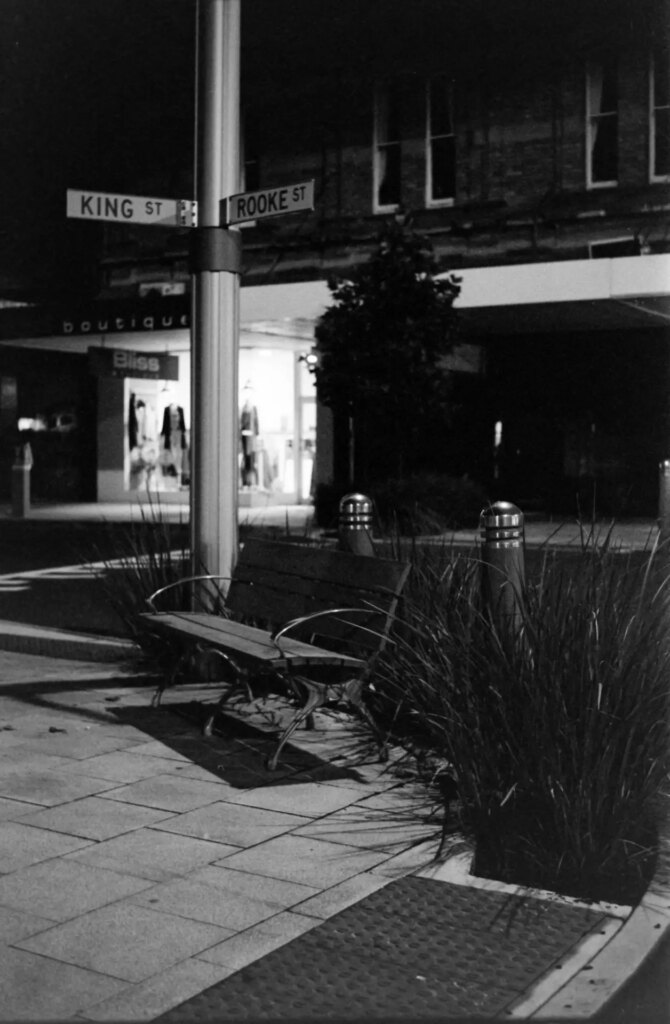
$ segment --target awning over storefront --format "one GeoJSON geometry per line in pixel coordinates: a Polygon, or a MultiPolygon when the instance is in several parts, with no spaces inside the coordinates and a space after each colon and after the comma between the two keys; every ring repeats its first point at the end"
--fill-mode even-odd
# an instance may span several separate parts
{"type": "Polygon", "coordinates": [[[577,331],[647,329],[670,324],[670,254],[604,259],[595,259],[468,269],[460,273],[461,293],[455,305],[461,312],[470,331],[481,336],[577,331]]]}
{"type": "MultiPolygon", "coordinates": [[[[466,329],[474,338],[521,334],[650,329],[670,325],[670,254],[471,268],[458,271],[462,290],[454,305],[462,315],[466,329]]],[[[0,332],[0,344],[15,344],[85,352],[90,344],[109,344],[145,351],[189,349],[189,297],[159,300],[161,309],[126,309],[127,300],[121,311],[99,307],[78,316],[57,316],[34,308],[0,311],[8,321],[0,332]]],[[[315,323],[333,299],[325,280],[240,288],[240,321],[242,333],[281,335],[310,341],[315,323]]]]}
{"type": "MultiPolygon", "coordinates": [[[[670,322],[670,255],[649,255],[620,258],[538,263],[466,269],[456,272],[461,281],[461,292],[455,304],[470,331],[481,336],[571,331],[624,330],[658,327],[670,322]]],[[[291,321],[315,322],[331,302],[331,295],[325,281],[310,281],[301,283],[241,288],[241,322],[262,329],[277,329],[282,322],[288,330],[291,321]]]]}

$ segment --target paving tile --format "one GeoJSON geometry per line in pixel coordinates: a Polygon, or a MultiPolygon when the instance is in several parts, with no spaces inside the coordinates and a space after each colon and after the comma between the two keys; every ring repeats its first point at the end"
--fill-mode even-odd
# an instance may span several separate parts
{"type": "Polygon", "coordinates": [[[412,814],[396,813],[389,809],[366,808],[358,804],[352,807],[347,807],[324,818],[312,822],[296,830],[296,834],[314,838],[321,838],[330,842],[383,851],[390,855],[398,852],[416,842],[426,838],[438,831],[440,826],[435,823],[426,823],[412,814]]]}
{"type": "Polygon", "coordinates": [[[385,855],[375,851],[363,850],[291,834],[280,836],[253,848],[232,853],[224,859],[215,862],[216,865],[301,883],[324,889],[356,874],[369,870],[387,859],[385,855]]]}
{"type": "Polygon", "coordinates": [[[90,845],[88,841],[78,838],[58,834],[42,829],[18,823],[5,821],[0,824],[0,873],[9,873],[20,868],[82,849],[90,845]]]}
{"type": "Polygon", "coordinates": [[[11,1021],[63,1020],[78,1013],[82,1009],[120,993],[127,987],[125,982],[52,959],[16,949],[6,948],[0,960],[0,989],[2,993],[0,1004],[0,1020],[11,1021]]]}
{"type": "Polygon", "coordinates": [[[30,749],[43,753],[77,759],[85,758],[108,751],[122,749],[133,744],[137,741],[126,734],[111,734],[98,728],[89,732],[70,730],[64,733],[57,733],[26,739],[24,745],[26,749],[30,749]]]}
{"type": "Polygon", "coordinates": [[[388,880],[384,876],[365,873],[351,877],[336,885],[331,887],[299,904],[295,909],[299,914],[325,919],[330,917],[374,892],[386,885],[388,880]]]}
{"type": "Polygon", "coordinates": [[[9,820],[13,821],[24,817],[24,816],[35,812],[35,804],[0,797],[0,821],[9,820]]]}
{"type": "Polygon", "coordinates": [[[24,912],[37,913],[50,920],[45,927],[53,925],[54,921],[61,922],[137,893],[153,885],[149,880],[93,867],[62,858],[55,858],[16,871],[0,878],[0,905],[24,912]]]}
{"type": "Polygon", "coordinates": [[[359,790],[362,795],[371,795],[397,786],[397,780],[389,776],[382,775],[372,780],[358,774],[357,767],[344,764],[340,765],[337,761],[332,761],[328,764],[319,765],[299,771],[295,775],[296,781],[309,781],[331,786],[359,790]]]}
{"type": "Polygon", "coordinates": [[[137,984],[128,987],[119,994],[103,1001],[82,1014],[80,1019],[100,1021],[149,1021],[228,976],[236,969],[195,959],[187,959],[137,984]]]}
{"type": "Polygon", "coordinates": [[[29,824],[59,832],[99,841],[111,838],[139,828],[153,824],[170,816],[168,812],[154,808],[140,807],[92,796],[38,811],[21,819],[23,823],[29,824]]]}
{"type": "Polygon", "coordinates": [[[154,776],[109,791],[106,795],[110,801],[124,801],[128,803],[177,812],[183,812],[199,808],[227,798],[229,794],[235,794],[231,787],[222,782],[212,781],[204,782],[193,779],[184,778],[176,774],[154,776]]]}
{"type": "Polygon", "coordinates": [[[56,771],[68,766],[71,762],[68,758],[38,752],[25,746],[25,740],[21,740],[18,744],[6,750],[0,750],[0,777],[15,773],[20,769],[35,771],[56,771]]]}
{"type": "Polygon", "coordinates": [[[10,944],[16,941],[44,930],[53,924],[52,920],[38,916],[34,913],[17,910],[6,906],[0,906],[0,943],[10,944]]]}
{"type": "Polygon", "coordinates": [[[425,841],[402,851],[394,856],[385,860],[371,870],[375,873],[390,878],[398,878],[426,867],[434,862],[439,843],[439,836],[433,836],[425,841]]]}
{"type": "Polygon", "coordinates": [[[130,783],[164,773],[181,770],[178,763],[173,759],[135,754],[135,748],[103,754],[77,761],[71,761],[66,770],[120,783],[130,783]]]}
{"type": "Polygon", "coordinates": [[[267,810],[224,802],[219,802],[178,816],[157,825],[157,829],[243,847],[253,846],[275,836],[291,830],[309,822],[309,818],[267,810]]]}
{"type": "Polygon", "coordinates": [[[276,914],[280,910],[277,906],[246,894],[220,888],[189,878],[162,883],[133,896],[129,902],[162,912],[218,926],[233,934],[276,914]]]}
{"type": "Polygon", "coordinates": [[[245,931],[209,948],[197,957],[210,963],[223,964],[235,969],[241,968],[315,927],[319,923],[317,919],[286,911],[245,931]]]}
{"type": "MultiPolygon", "coordinates": [[[[177,764],[176,769],[181,777],[204,781],[211,781],[215,780],[226,781],[221,778],[222,770],[217,764],[218,758],[210,764],[205,763],[199,764],[177,764]]],[[[230,786],[231,792],[237,792],[234,786],[230,786]]]]}
{"type": "Polygon", "coordinates": [[[246,791],[229,799],[233,802],[245,806],[262,808],[310,817],[320,817],[331,813],[360,799],[360,790],[330,787],[318,783],[304,782],[268,786],[246,791]]]}
{"type": "Polygon", "coordinates": [[[192,871],[216,860],[228,852],[236,852],[240,848],[147,828],[143,828],[121,836],[92,845],[72,855],[72,859],[88,864],[157,881],[183,876],[192,871]]]}
{"type": "Polygon", "coordinates": [[[0,795],[10,798],[45,806],[54,806],[101,792],[115,785],[111,782],[100,779],[92,779],[61,771],[28,770],[24,772],[14,771],[8,774],[0,774],[0,795]]]}
{"type": "Polygon", "coordinates": [[[132,753],[147,756],[154,756],[190,763],[191,759],[186,755],[157,740],[150,741],[133,746],[132,753]]]}
{"type": "Polygon", "coordinates": [[[141,981],[179,961],[186,959],[220,942],[228,934],[220,928],[123,902],[103,907],[17,943],[18,948],[128,981],[141,981]]]}
{"type": "Polygon", "coordinates": [[[299,883],[227,868],[222,866],[208,865],[192,873],[189,879],[220,889],[255,898],[283,910],[293,906],[319,893],[320,888],[299,883]]]}

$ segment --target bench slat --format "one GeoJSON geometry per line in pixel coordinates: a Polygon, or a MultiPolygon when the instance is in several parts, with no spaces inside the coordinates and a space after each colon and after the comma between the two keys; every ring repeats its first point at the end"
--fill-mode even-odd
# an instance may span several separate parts
{"type": "Polygon", "coordinates": [[[408,565],[393,560],[352,554],[333,549],[262,540],[252,538],[245,541],[238,564],[238,568],[248,565],[263,570],[274,570],[282,574],[291,575],[337,586],[375,590],[399,592],[408,572],[408,565]]]}
{"type": "Polygon", "coordinates": [[[365,660],[334,652],[302,642],[286,638],[280,641],[281,651],[271,641],[266,631],[208,614],[193,612],[168,612],[164,613],[144,613],[140,617],[147,621],[151,628],[167,634],[177,634],[191,641],[196,641],[233,652],[243,658],[277,667],[311,665],[333,665],[359,669],[365,666],[365,660]]]}
{"type": "MultiPolygon", "coordinates": [[[[367,607],[379,609],[381,613],[375,626],[381,638],[386,632],[386,617],[394,612],[398,596],[409,568],[401,563],[324,549],[297,546],[284,543],[251,540],[246,542],[236,567],[226,602],[228,610],[234,617],[255,619],[275,625],[319,611],[334,607],[367,607]]],[[[331,623],[327,632],[335,636],[342,635],[336,625],[331,623]]],[[[374,650],[375,640],[370,637],[369,648],[374,650]]]]}

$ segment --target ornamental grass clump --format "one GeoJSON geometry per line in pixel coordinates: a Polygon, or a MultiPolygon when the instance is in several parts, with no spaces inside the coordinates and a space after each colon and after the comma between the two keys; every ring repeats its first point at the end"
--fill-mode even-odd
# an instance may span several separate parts
{"type": "MultiPolygon", "coordinates": [[[[142,505],[140,519],[124,526],[121,530],[110,527],[105,556],[97,561],[97,576],[108,604],[114,609],[126,628],[127,632],[138,644],[143,653],[159,663],[171,654],[144,629],[138,616],[147,610],[146,599],[152,592],[187,575],[190,563],[190,547],[186,539],[187,527],[183,522],[172,522],[159,503],[151,501],[146,507],[142,505]]],[[[178,598],[184,598],[184,594],[178,594],[178,598]]]]}
{"type": "Polygon", "coordinates": [[[454,777],[460,827],[474,844],[473,873],[507,882],[551,889],[582,898],[634,902],[642,895],[653,867],[658,831],[659,799],[667,777],[669,744],[670,612],[666,555],[657,551],[627,556],[592,538],[571,560],[549,556],[519,594],[520,618],[515,631],[497,624],[480,601],[479,573],[470,560],[427,551],[416,560],[404,617],[376,680],[378,709],[394,738],[454,777]]]}

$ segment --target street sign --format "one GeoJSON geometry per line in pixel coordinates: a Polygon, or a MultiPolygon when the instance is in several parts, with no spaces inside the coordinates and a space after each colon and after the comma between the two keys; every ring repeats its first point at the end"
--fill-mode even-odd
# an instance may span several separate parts
{"type": "Polygon", "coordinates": [[[302,183],[246,193],[235,194],[221,201],[221,221],[224,226],[241,223],[257,219],[283,215],[314,208],[314,180],[302,183]]]}
{"type": "Polygon", "coordinates": [[[197,204],[191,200],[181,200],[81,191],[67,189],[67,217],[97,221],[137,223],[160,226],[195,227],[197,222],[197,204]]]}

